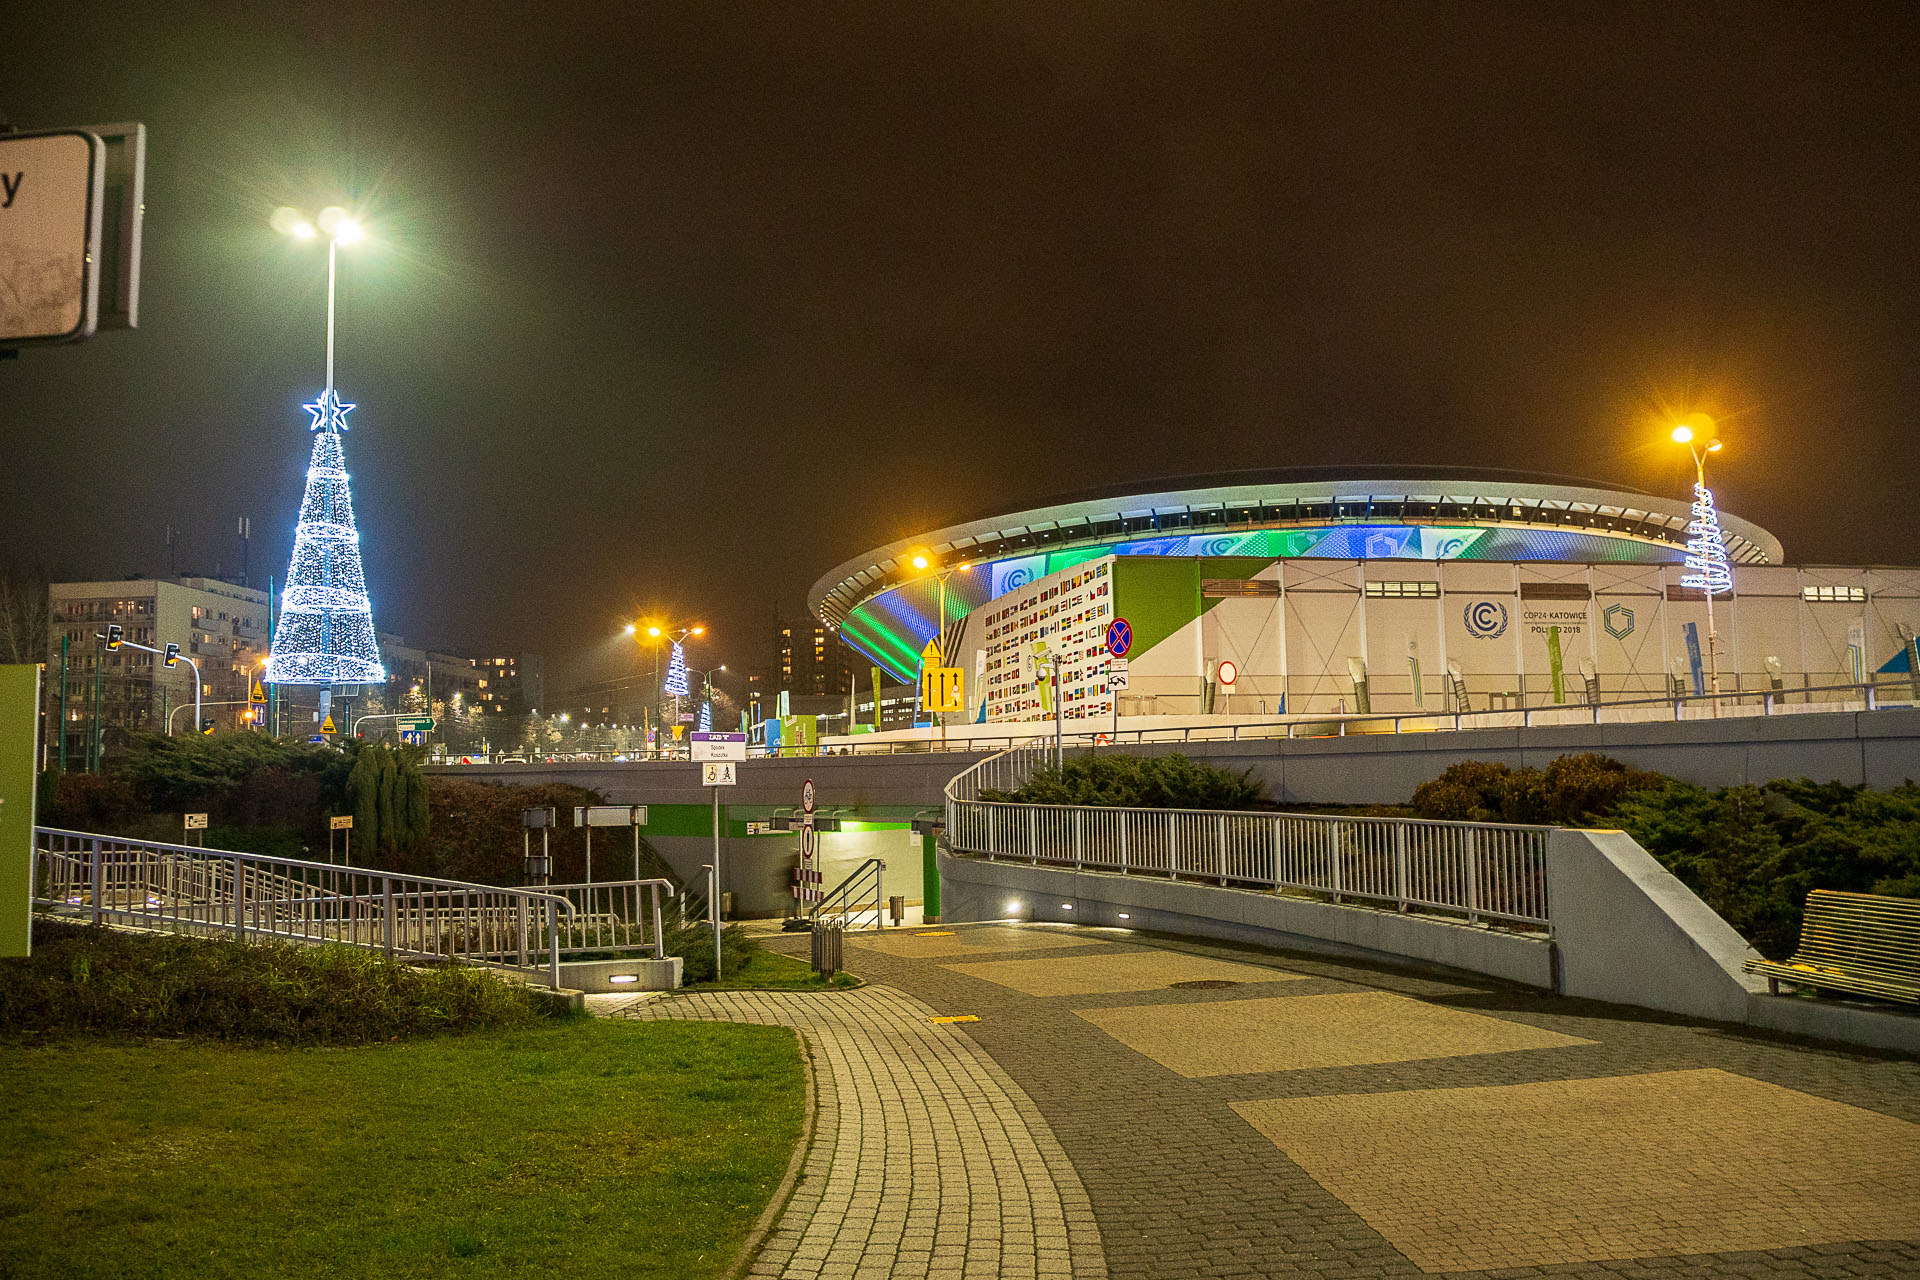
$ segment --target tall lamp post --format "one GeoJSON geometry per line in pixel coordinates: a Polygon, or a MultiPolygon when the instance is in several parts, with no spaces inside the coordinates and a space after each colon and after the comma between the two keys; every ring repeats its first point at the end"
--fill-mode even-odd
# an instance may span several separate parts
{"type": "Polygon", "coordinates": [[[1732,588],[1712,496],[1705,484],[1705,457],[1722,449],[1714,420],[1704,413],[1691,414],[1672,429],[1671,440],[1686,446],[1697,466],[1686,565],[1692,572],[1682,577],[1682,585],[1701,587],[1705,601],[1708,632],[1708,664],[1712,714],[1718,716],[1717,635],[1713,602],[1714,595],[1732,588]]]}
{"type": "MultiPolygon", "coordinates": [[[[652,686],[654,701],[654,720],[660,727],[664,744],[665,729],[660,668],[660,641],[664,639],[676,646],[682,645],[688,637],[702,637],[706,630],[703,624],[675,627],[670,624],[643,621],[626,626],[626,633],[652,648],[654,656],[652,686]]],[[[678,698],[682,695],[675,693],[676,724],[677,720],[678,698]]]]}
{"type": "MultiPolygon", "coordinates": [[[[938,621],[936,632],[936,642],[940,651],[940,659],[943,664],[951,665],[951,656],[946,652],[945,635],[948,623],[946,581],[956,572],[971,572],[971,562],[964,561],[957,565],[934,571],[939,594],[938,621]]],[[[917,573],[927,573],[934,565],[931,552],[921,550],[913,553],[909,563],[917,573]]],[[[943,748],[945,743],[945,712],[934,712],[935,722],[938,728],[938,739],[943,748]]],[[[924,690],[925,675],[923,670],[921,678],[924,690]]]]}

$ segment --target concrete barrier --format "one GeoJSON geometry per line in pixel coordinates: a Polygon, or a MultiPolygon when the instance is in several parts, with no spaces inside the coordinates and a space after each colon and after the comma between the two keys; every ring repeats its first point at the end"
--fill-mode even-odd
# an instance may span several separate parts
{"type": "Polygon", "coordinates": [[[1553,987],[1551,945],[1544,936],[1520,934],[1425,916],[1166,879],[957,857],[942,850],[939,856],[943,923],[1007,918],[1137,928],[1313,952],[1366,961],[1403,964],[1411,960],[1548,989],[1553,987]]]}

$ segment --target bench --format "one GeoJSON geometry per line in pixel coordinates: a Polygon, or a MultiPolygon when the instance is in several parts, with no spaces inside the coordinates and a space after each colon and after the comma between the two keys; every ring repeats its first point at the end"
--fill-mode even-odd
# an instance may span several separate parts
{"type": "Polygon", "coordinates": [[[1920,900],[1816,889],[1808,895],[1800,942],[1794,956],[1784,962],[1755,959],[1745,962],[1746,971],[1767,977],[1770,992],[1778,994],[1780,982],[1806,987],[1840,990],[1887,999],[1920,1002],[1920,900]]]}

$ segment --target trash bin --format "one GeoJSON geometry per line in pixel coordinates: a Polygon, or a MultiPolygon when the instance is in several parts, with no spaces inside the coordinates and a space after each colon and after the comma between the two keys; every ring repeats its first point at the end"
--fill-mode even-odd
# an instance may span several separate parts
{"type": "Polygon", "coordinates": [[[811,930],[811,963],[814,970],[824,979],[829,979],[842,968],[843,960],[843,928],[839,921],[815,921],[811,930]]]}
{"type": "Polygon", "coordinates": [[[906,907],[906,898],[901,895],[894,895],[889,897],[889,912],[892,924],[897,927],[903,924],[906,907]]]}

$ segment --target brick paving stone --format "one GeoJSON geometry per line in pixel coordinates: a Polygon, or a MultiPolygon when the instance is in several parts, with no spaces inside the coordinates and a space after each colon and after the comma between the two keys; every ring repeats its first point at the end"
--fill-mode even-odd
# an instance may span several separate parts
{"type": "MultiPolygon", "coordinates": [[[[889,936],[886,947],[848,952],[858,972],[944,1010],[979,1014],[982,1021],[953,1028],[984,1048],[1043,1115],[1085,1187],[1110,1274],[1129,1277],[1414,1276],[1424,1274],[1396,1245],[1234,1111],[1234,1103],[1584,1081],[1661,1072],[1717,1071],[1910,1122],[1920,1122],[1920,1062],[1799,1042],[1670,1016],[1566,999],[1455,974],[1440,976],[1300,954],[1090,930],[1079,935],[1090,949],[1058,953],[1077,962],[1150,950],[1284,970],[1273,982],[1219,991],[1148,990],[1039,998],[944,966],[955,960],[1046,959],[1006,940],[1022,927],[955,928],[964,945],[934,956],[889,936]],[[1155,1005],[1231,1004],[1382,992],[1562,1038],[1557,1047],[1188,1078],[1133,1050],[1077,1013],[1155,1005]]],[[[1880,1239],[1836,1241],[1829,1252],[1790,1248],[1557,1262],[1511,1274],[1644,1280],[1677,1275],[1829,1278],[1873,1273],[1920,1276],[1920,1242],[1880,1239]]],[[[1063,933],[1057,927],[1035,941],[1052,951],[1063,933]]],[[[799,951],[805,939],[781,939],[773,945],[799,951]]],[[[1489,1255],[1481,1275],[1505,1264],[1489,1255]]],[[[1532,1233],[1544,1236],[1555,1224],[1542,1220],[1532,1233]]]]}
{"type": "Polygon", "coordinates": [[[870,987],[842,993],[710,992],[655,999],[596,999],[591,1006],[601,1016],[735,1021],[790,1026],[803,1033],[815,1058],[816,1129],[799,1185],[751,1270],[753,1275],[885,1280],[940,1276],[1078,1280],[1107,1275],[1098,1227],[1081,1181],[1032,1100],[980,1046],[953,1026],[928,1023],[936,1009],[897,990],[870,987]]]}

